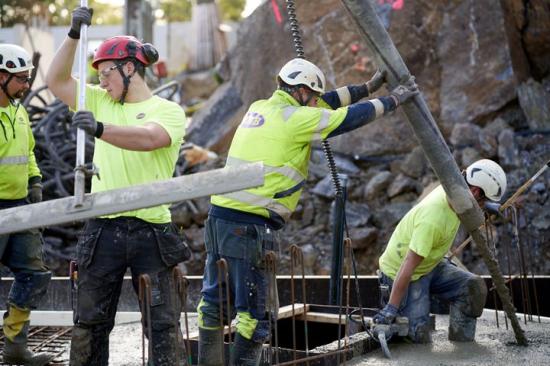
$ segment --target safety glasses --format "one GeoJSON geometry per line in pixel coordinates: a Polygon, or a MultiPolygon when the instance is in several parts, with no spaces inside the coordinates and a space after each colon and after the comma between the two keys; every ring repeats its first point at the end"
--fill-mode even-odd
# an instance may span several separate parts
{"type": "Polygon", "coordinates": [[[112,66],[101,71],[98,76],[100,81],[102,81],[108,78],[113,70],[117,68],[119,66],[116,64],[112,66]]]}

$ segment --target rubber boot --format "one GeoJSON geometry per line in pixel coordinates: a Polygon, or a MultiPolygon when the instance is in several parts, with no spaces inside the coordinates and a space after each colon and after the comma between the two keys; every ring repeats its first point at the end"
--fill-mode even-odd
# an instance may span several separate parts
{"type": "Polygon", "coordinates": [[[198,360],[198,366],[223,366],[222,354],[221,350],[223,338],[220,330],[214,330],[199,328],[198,360]]]}
{"type": "Polygon", "coordinates": [[[475,340],[476,325],[477,319],[466,315],[456,306],[451,306],[449,325],[448,334],[448,340],[455,342],[471,342],[475,340]]]}
{"type": "Polygon", "coordinates": [[[52,361],[55,355],[46,353],[35,353],[28,349],[27,345],[30,311],[18,308],[10,305],[7,312],[4,315],[4,323],[3,327],[5,336],[5,343],[3,353],[3,363],[10,365],[40,366],[44,366],[52,361]]]}
{"type": "Polygon", "coordinates": [[[246,339],[238,333],[236,333],[233,349],[231,353],[230,364],[232,366],[257,366],[260,364],[262,349],[262,344],[246,339]]]}

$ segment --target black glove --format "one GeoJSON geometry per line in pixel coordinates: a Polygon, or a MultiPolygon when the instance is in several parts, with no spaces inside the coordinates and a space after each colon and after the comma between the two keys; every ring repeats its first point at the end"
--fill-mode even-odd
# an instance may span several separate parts
{"type": "Polygon", "coordinates": [[[42,187],[41,180],[39,176],[34,176],[36,177],[31,177],[29,180],[29,193],[28,198],[31,203],[37,203],[42,201],[42,187]]]}
{"type": "Polygon", "coordinates": [[[379,69],[378,69],[376,73],[373,76],[366,84],[368,90],[368,94],[371,95],[375,92],[384,84],[386,72],[379,69]]]}
{"type": "Polygon", "coordinates": [[[96,121],[94,117],[92,112],[88,111],[79,111],[74,114],[73,119],[72,125],[77,128],[84,130],[88,134],[95,137],[100,138],[103,133],[103,123],[96,121]]]}
{"type": "Polygon", "coordinates": [[[398,309],[394,306],[393,305],[388,303],[388,304],[373,317],[373,323],[380,324],[389,324],[393,323],[397,315],[398,309]]]}
{"type": "Polygon", "coordinates": [[[93,8],[81,7],[77,7],[72,11],[71,26],[68,36],[74,39],[80,39],[80,29],[82,24],[91,25],[91,23],[93,12],[93,8]]]}

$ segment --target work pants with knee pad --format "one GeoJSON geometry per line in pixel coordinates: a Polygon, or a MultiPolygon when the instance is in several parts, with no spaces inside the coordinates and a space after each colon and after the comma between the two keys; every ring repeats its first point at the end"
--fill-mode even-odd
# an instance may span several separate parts
{"type": "MultiPolygon", "coordinates": [[[[224,309],[224,325],[238,314],[237,327],[237,333],[256,347],[262,344],[270,338],[270,330],[269,317],[266,311],[266,304],[268,289],[268,275],[265,269],[264,257],[267,252],[272,251],[278,252],[278,245],[275,232],[266,226],[234,222],[210,216],[205,223],[205,241],[207,256],[202,291],[202,299],[197,309],[199,314],[199,327],[203,329],[219,329],[221,322],[219,311],[220,304],[224,309]],[[216,262],[222,258],[226,260],[228,267],[228,284],[223,278],[223,297],[219,299],[218,268],[216,262]],[[229,286],[231,307],[231,314],[227,314],[226,301],[226,286],[229,286]]],[[[219,346],[204,346],[213,348],[212,352],[219,352],[219,346]]]]}
{"type": "Polygon", "coordinates": [[[138,295],[139,287],[139,275],[148,274],[151,279],[151,322],[153,357],[147,361],[149,365],[185,365],[185,355],[179,323],[181,305],[176,294],[172,270],[176,264],[188,258],[189,251],[170,224],[152,224],[132,217],[120,217],[113,219],[95,219],[88,222],[77,244],[78,284],[74,313],[74,325],[71,346],[70,365],[108,365],[109,351],[109,335],[113,327],[124,275],[130,267],[134,290],[138,295]]]}
{"type": "MultiPolygon", "coordinates": [[[[445,258],[429,273],[414,281],[410,282],[408,289],[399,307],[399,314],[409,319],[409,336],[415,343],[427,343],[431,341],[429,318],[432,298],[436,298],[437,300],[450,306],[449,339],[459,341],[474,341],[476,320],[481,314],[485,304],[487,291],[484,281],[478,276],[461,269],[445,258]]],[[[392,279],[380,272],[379,279],[381,286],[389,286],[389,293],[393,284],[392,279]]],[[[382,298],[383,304],[387,303],[390,298],[382,298]]]]}
{"type": "MultiPolygon", "coordinates": [[[[14,276],[14,280],[7,299],[7,311],[3,318],[9,318],[8,322],[4,322],[4,331],[13,342],[16,335],[28,328],[28,319],[31,310],[36,308],[46,292],[51,278],[51,273],[43,262],[43,239],[38,229],[30,229],[22,232],[0,235],[0,262],[11,270],[14,276]],[[14,308],[10,315],[10,307],[14,308]],[[26,316],[20,316],[23,312],[26,316]],[[8,323],[10,329],[6,329],[8,323]]],[[[0,200],[0,209],[14,207],[25,204],[24,200],[16,200],[12,202],[5,200],[0,200]]],[[[27,332],[16,339],[24,339],[26,343],[27,332]]]]}

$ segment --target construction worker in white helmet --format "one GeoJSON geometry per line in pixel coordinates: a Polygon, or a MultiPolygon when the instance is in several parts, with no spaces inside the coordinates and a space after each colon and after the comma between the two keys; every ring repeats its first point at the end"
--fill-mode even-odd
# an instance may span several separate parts
{"type": "Polygon", "coordinates": [[[217,270],[216,261],[223,257],[228,264],[231,307],[238,315],[237,330],[230,358],[230,365],[259,365],[262,345],[270,336],[268,318],[266,311],[267,274],[262,262],[267,251],[279,251],[275,232],[282,228],[296,207],[308,174],[308,166],[312,143],[351,131],[395,109],[418,93],[413,77],[406,85],[399,86],[386,96],[357,103],[381,87],[384,82],[384,73],[378,72],[365,84],[342,87],[334,91],[325,92],[326,83],[324,74],[317,66],[307,60],[296,58],[283,65],[277,77],[278,88],[269,99],[256,101],[250,107],[236,131],[228,155],[226,166],[232,166],[254,162],[263,162],[265,183],[261,187],[212,196],[209,216],[205,224],[205,242],[207,255],[201,300],[197,308],[199,315],[199,365],[222,365],[222,356],[219,351],[221,342],[219,307],[222,301],[218,296],[217,270]]]}
{"type": "MultiPolygon", "coordinates": [[[[474,342],[477,317],[481,316],[486,300],[487,290],[484,280],[480,277],[458,267],[445,256],[454,241],[460,222],[457,215],[449,203],[443,187],[439,185],[419,203],[406,214],[396,227],[384,252],[379,260],[379,278],[383,308],[373,318],[374,323],[391,324],[397,315],[409,318],[409,333],[407,337],[416,343],[430,343],[431,339],[429,319],[431,299],[450,306],[450,315],[448,335],[449,340],[459,342],[474,342]]],[[[471,164],[463,173],[471,193],[482,209],[487,201],[499,202],[506,191],[507,182],[506,176],[501,166],[492,160],[482,159],[471,164]]]]}
{"type": "MultiPolygon", "coordinates": [[[[21,47],[13,44],[0,44],[0,209],[9,208],[42,201],[41,175],[34,153],[35,142],[25,108],[16,101],[21,98],[29,88],[30,72],[34,67],[29,53],[21,47]]],[[[45,353],[33,353],[27,346],[31,310],[35,308],[46,292],[52,274],[45,265],[42,258],[43,253],[41,233],[35,229],[0,236],[0,262],[11,270],[15,276],[7,301],[7,309],[3,319],[4,342],[3,357],[3,364],[45,365],[53,359],[54,355],[45,353]]]]}

